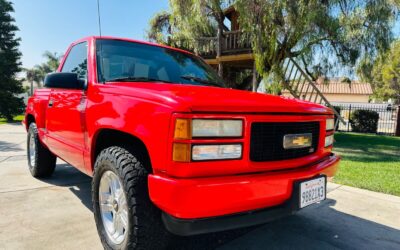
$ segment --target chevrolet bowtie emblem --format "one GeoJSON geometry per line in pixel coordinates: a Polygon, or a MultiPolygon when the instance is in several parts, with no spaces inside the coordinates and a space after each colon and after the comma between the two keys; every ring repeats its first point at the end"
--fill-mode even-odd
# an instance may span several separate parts
{"type": "Polygon", "coordinates": [[[301,136],[302,137],[297,137],[297,138],[293,140],[293,144],[300,145],[304,145],[308,143],[309,141],[309,139],[305,137],[301,136]]]}
{"type": "Polygon", "coordinates": [[[312,133],[305,133],[303,134],[289,134],[284,136],[283,141],[283,147],[286,149],[291,149],[302,148],[311,147],[312,143],[312,133]]]}

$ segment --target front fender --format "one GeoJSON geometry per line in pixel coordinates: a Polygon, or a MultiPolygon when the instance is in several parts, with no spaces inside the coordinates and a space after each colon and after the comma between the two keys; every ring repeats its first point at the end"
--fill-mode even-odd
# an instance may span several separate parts
{"type": "MultiPolygon", "coordinates": [[[[98,132],[102,129],[112,129],[127,133],[141,140],[145,145],[148,151],[151,161],[153,169],[162,171],[166,169],[166,164],[170,121],[172,113],[172,109],[167,106],[158,104],[154,102],[135,97],[119,95],[117,96],[107,93],[93,93],[93,97],[89,95],[86,113],[86,120],[88,135],[88,145],[92,145],[98,132]]],[[[92,167],[94,163],[90,161],[92,167]]]]}

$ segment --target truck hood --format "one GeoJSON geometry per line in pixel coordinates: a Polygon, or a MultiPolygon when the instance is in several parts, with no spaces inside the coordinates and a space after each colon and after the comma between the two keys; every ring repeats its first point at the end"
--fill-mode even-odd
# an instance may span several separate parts
{"type": "Polygon", "coordinates": [[[178,112],[210,112],[243,113],[302,113],[325,114],[333,114],[331,110],[324,106],[291,98],[231,89],[205,86],[157,83],[146,83],[128,82],[116,83],[108,83],[103,86],[114,93],[147,99],[151,101],[155,101],[161,104],[171,106],[178,112]]]}

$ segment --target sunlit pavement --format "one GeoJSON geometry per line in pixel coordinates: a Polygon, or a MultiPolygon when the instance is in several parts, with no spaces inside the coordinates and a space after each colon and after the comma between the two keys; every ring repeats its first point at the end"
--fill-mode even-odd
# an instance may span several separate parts
{"type": "MultiPolygon", "coordinates": [[[[20,124],[0,125],[0,249],[102,249],[98,238],[91,209],[90,178],[60,160],[55,173],[51,179],[38,180],[31,177],[27,166],[25,149],[26,133],[20,124]]],[[[334,184],[328,184],[328,199],[324,202],[307,208],[292,216],[261,226],[221,233],[173,239],[170,245],[171,249],[293,249],[400,249],[400,197],[392,196],[334,184]]]]}

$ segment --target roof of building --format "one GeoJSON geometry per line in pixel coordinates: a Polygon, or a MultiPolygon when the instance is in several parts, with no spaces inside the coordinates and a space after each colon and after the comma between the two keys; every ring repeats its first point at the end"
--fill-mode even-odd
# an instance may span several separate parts
{"type": "MultiPolygon", "coordinates": [[[[327,83],[322,83],[321,81],[317,81],[316,85],[320,91],[324,94],[342,94],[365,95],[372,95],[373,91],[371,86],[369,83],[365,83],[356,81],[352,81],[351,83],[343,82],[339,80],[332,80],[327,83]]],[[[307,93],[311,92],[312,88],[307,88],[307,83],[306,83],[303,88],[303,92],[308,89],[307,93]]],[[[288,92],[287,90],[283,92],[288,92]]]]}

